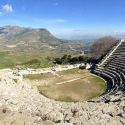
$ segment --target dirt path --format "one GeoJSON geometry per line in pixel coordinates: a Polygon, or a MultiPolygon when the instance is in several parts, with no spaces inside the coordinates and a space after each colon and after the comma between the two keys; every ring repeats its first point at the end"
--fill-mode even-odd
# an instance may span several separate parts
{"type": "Polygon", "coordinates": [[[59,85],[72,82],[75,81],[80,80],[82,78],[78,78],[74,79],[62,82],[56,83],[56,85],[59,85]]]}
{"type": "Polygon", "coordinates": [[[56,76],[58,77],[62,77],[60,75],[53,71],[51,73],[56,76]]]}
{"type": "Polygon", "coordinates": [[[59,85],[72,82],[82,79],[83,78],[75,78],[77,79],[73,79],[62,82],[56,83],[56,85],[59,85]]]}
{"type": "Polygon", "coordinates": [[[90,76],[91,75],[87,75],[87,76],[81,78],[77,78],[69,80],[62,82],[56,83],[56,85],[59,85],[72,82],[82,79],[83,79],[90,76]]]}

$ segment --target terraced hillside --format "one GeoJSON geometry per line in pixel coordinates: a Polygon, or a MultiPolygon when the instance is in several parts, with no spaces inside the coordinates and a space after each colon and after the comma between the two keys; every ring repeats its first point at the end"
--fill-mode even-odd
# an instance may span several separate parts
{"type": "Polygon", "coordinates": [[[118,43],[116,47],[114,47],[112,51],[108,54],[107,55],[104,59],[100,64],[98,68],[95,71],[96,74],[102,77],[107,80],[107,89],[106,93],[113,94],[114,94],[119,91],[123,91],[124,93],[125,89],[125,40],[123,39],[119,42],[121,43],[118,43]]]}

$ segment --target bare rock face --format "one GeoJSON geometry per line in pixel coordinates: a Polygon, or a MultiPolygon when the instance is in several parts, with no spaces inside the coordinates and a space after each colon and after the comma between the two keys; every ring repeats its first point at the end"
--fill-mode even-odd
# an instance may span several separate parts
{"type": "MultiPolygon", "coordinates": [[[[122,94],[114,97],[115,96],[110,96],[111,100],[107,103],[104,102],[106,101],[98,101],[98,99],[93,100],[95,101],[87,102],[88,101],[73,103],[58,102],[47,98],[40,94],[39,93],[36,87],[32,86],[28,80],[27,81],[22,78],[24,71],[20,71],[15,72],[14,70],[7,69],[5,70],[1,70],[0,73],[0,77],[1,81],[0,82],[0,125],[56,125],[54,124],[61,125],[124,125],[125,123],[125,99],[122,94]],[[13,80],[16,79],[18,80],[13,80]]],[[[32,72],[30,71],[25,71],[26,72],[32,72]]]]}
{"type": "Polygon", "coordinates": [[[0,119],[0,125],[53,125],[55,124],[49,121],[43,122],[40,117],[34,116],[27,116],[29,115],[22,113],[24,114],[21,113],[13,112],[6,110],[8,109],[3,108],[2,110],[1,108],[0,119]]]}

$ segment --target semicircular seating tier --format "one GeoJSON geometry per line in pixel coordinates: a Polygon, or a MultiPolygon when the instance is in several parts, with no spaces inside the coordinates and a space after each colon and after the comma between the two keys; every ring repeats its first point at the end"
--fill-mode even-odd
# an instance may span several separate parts
{"type": "Polygon", "coordinates": [[[110,94],[114,94],[119,91],[123,91],[124,93],[125,89],[125,41],[123,38],[111,51],[111,52],[106,55],[106,56],[102,61],[98,67],[94,72],[96,74],[100,76],[106,80],[107,82],[107,88],[106,93],[110,94]]]}

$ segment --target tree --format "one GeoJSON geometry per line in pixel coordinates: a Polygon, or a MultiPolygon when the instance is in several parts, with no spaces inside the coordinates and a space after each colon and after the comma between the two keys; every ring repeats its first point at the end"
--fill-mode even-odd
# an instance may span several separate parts
{"type": "Polygon", "coordinates": [[[62,60],[59,58],[55,58],[54,63],[57,64],[62,64],[62,60]]]}
{"type": "Polygon", "coordinates": [[[92,48],[92,56],[97,59],[98,59],[104,56],[107,52],[111,50],[112,47],[116,44],[116,40],[112,37],[111,36],[108,36],[101,38],[95,41],[94,44],[93,43],[91,50],[92,48]]]}
{"type": "Polygon", "coordinates": [[[63,64],[65,64],[69,63],[71,59],[71,55],[64,55],[61,59],[63,64]]]}
{"type": "Polygon", "coordinates": [[[85,60],[84,56],[80,56],[78,57],[79,61],[80,62],[84,62],[85,60]]]}
{"type": "Polygon", "coordinates": [[[77,57],[73,57],[72,59],[71,57],[70,63],[74,64],[78,62],[79,62],[79,58],[77,57]]]}

